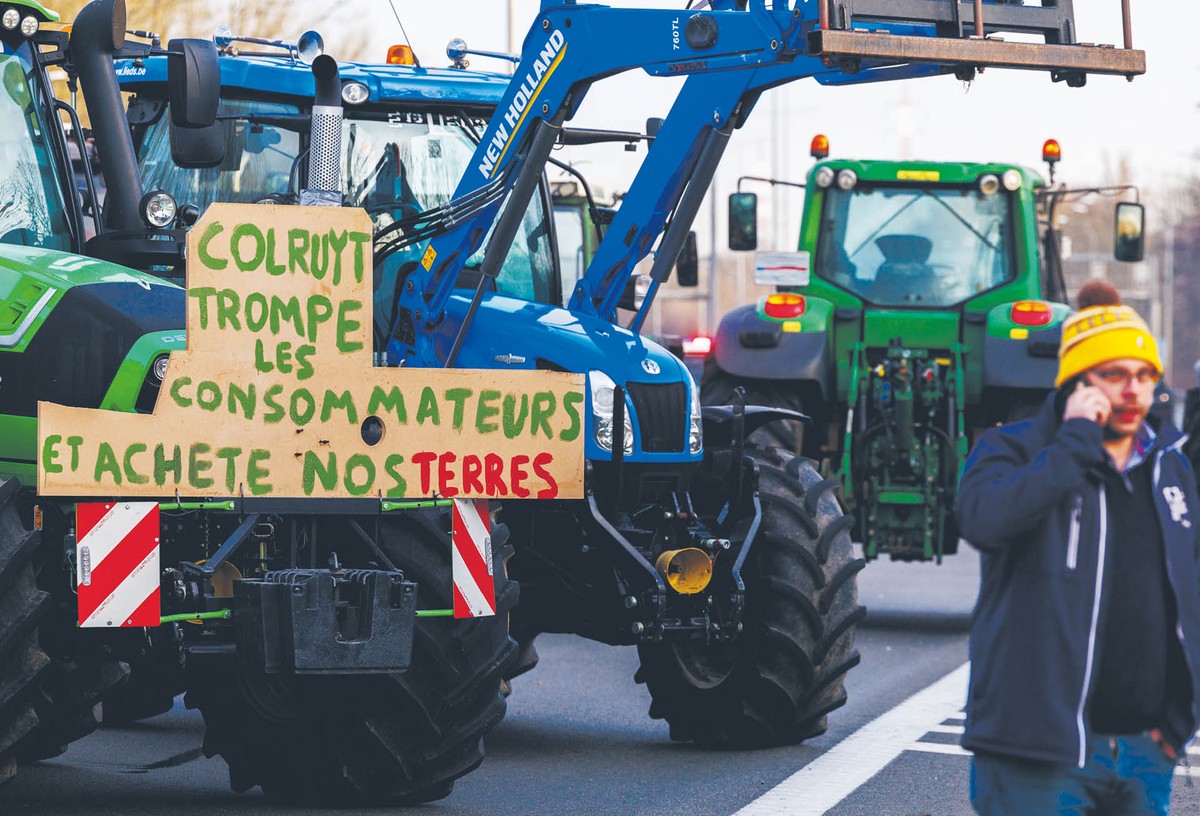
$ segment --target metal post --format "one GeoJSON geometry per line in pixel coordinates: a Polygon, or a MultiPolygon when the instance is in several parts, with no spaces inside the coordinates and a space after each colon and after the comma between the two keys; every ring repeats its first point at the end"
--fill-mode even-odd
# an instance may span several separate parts
{"type": "Polygon", "coordinates": [[[830,21],[829,18],[829,0],[819,0],[819,28],[822,30],[828,30],[830,21]]]}
{"type": "Polygon", "coordinates": [[[1124,40],[1124,49],[1133,49],[1130,4],[1129,0],[1122,0],[1121,4],[1124,40]]]}
{"type": "Polygon", "coordinates": [[[982,0],[974,0],[974,10],[975,36],[982,39],[984,35],[983,8],[982,0]]]}

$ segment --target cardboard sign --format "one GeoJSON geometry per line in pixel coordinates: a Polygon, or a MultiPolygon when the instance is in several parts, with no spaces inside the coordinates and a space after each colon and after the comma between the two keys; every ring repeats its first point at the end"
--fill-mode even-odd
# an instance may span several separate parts
{"type": "Polygon", "coordinates": [[[584,376],[541,371],[387,368],[372,365],[372,224],[360,209],[214,204],[193,228],[188,239],[187,351],[172,353],[153,416],[40,404],[38,479],[42,495],[174,497],[341,497],[578,498],[583,496],[584,376]]]}

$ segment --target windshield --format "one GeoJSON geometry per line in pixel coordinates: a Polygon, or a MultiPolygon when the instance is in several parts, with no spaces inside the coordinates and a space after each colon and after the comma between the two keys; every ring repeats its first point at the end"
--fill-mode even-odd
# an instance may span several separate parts
{"type": "MultiPolygon", "coordinates": [[[[412,111],[371,118],[359,118],[346,121],[343,138],[343,191],[348,205],[365,207],[378,227],[449,202],[475,150],[475,134],[482,131],[485,121],[434,113],[412,111]]],[[[552,249],[542,197],[534,196],[495,283],[496,292],[517,298],[544,303],[556,303],[558,294],[554,286],[552,249]]],[[[377,279],[381,295],[376,297],[376,323],[390,328],[393,321],[397,278],[418,263],[425,246],[418,244],[399,251],[385,261],[377,279]]],[[[466,272],[457,285],[474,287],[479,278],[471,273],[479,268],[488,242],[486,237],[480,248],[466,263],[466,272]]]]}
{"type": "Polygon", "coordinates": [[[576,284],[583,277],[586,268],[585,247],[585,232],[584,213],[580,206],[568,204],[554,204],[554,217],[556,237],[562,271],[562,282],[563,292],[568,295],[574,290],[576,284]]]}
{"type": "MultiPolygon", "coordinates": [[[[481,131],[485,121],[421,111],[395,111],[375,116],[363,112],[344,121],[342,140],[342,182],[346,205],[366,208],[378,228],[395,220],[449,201],[475,149],[474,134],[481,131]]],[[[297,133],[267,125],[252,125],[240,120],[226,120],[219,124],[226,129],[226,159],[220,167],[208,169],[179,169],[171,159],[168,116],[164,114],[145,131],[139,153],[146,189],[164,189],[182,203],[196,204],[203,210],[214,201],[253,202],[272,194],[296,192],[289,180],[300,143],[297,133]]],[[[494,287],[500,294],[543,303],[557,303],[559,295],[555,283],[549,228],[541,196],[534,196],[494,287]]],[[[375,319],[377,328],[389,332],[394,321],[396,286],[401,270],[407,272],[421,257],[423,244],[400,251],[384,261],[375,278],[375,319]]],[[[221,113],[293,114],[299,111],[295,105],[223,98],[221,113]]],[[[478,279],[472,272],[482,262],[483,248],[470,259],[458,286],[474,286],[478,279]]]]}
{"type": "Polygon", "coordinates": [[[0,243],[55,249],[71,251],[71,235],[62,188],[49,152],[45,122],[31,92],[29,80],[21,60],[16,55],[0,54],[0,78],[3,89],[0,93],[0,191],[0,243]]]}
{"type": "MultiPolygon", "coordinates": [[[[181,204],[194,204],[203,212],[213,202],[252,203],[272,195],[287,194],[294,160],[299,150],[299,135],[291,131],[266,125],[252,125],[243,120],[223,120],[214,125],[224,130],[226,147],[224,160],[219,166],[210,168],[178,168],[172,160],[168,115],[164,114],[146,130],[139,148],[139,158],[145,190],[166,190],[181,204]]],[[[294,115],[299,112],[297,106],[275,102],[221,99],[220,114],[294,115]]]]}
{"type": "Polygon", "coordinates": [[[1012,279],[1012,224],[1010,196],[1004,192],[985,196],[974,187],[927,187],[871,186],[861,184],[848,191],[833,187],[825,192],[815,273],[873,303],[891,306],[943,306],[955,304],[1012,279]]]}

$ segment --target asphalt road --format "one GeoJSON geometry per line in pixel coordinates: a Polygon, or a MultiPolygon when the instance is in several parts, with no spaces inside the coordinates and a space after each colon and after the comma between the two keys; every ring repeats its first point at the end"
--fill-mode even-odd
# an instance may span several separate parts
{"type": "MultiPolygon", "coordinates": [[[[967,814],[968,759],[956,747],[962,698],[954,672],[966,661],[966,628],[976,588],[977,561],[970,553],[948,559],[944,566],[876,563],[861,574],[860,595],[872,612],[857,639],[863,663],[848,675],[849,704],[831,717],[829,732],[803,745],[748,752],[716,752],[670,743],[665,724],[648,718],[648,693],[631,680],[638,661],[634,649],[609,647],[566,636],[544,636],[538,640],[542,661],[535,670],[515,681],[506,720],[490,735],[485,765],[460,781],[450,796],[410,812],[457,816],[523,816],[527,814],[710,814],[714,816],[825,813],[835,816],[967,814]]],[[[200,750],[203,728],[198,713],[177,707],[133,728],[105,729],[77,743],[62,757],[22,768],[16,780],[0,791],[0,814],[96,814],[197,816],[201,814],[284,813],[295,809],[270,805],[260,795],[231,793],[222,761],[204,758],[200,750]]],[[[1177,778],[1173,814],[1200,813],[1200,788],[1190,787],[1191,776],[1177,778]]],[[[381,809],[333,811],[344,815],[395,812],[381,809]]]]}

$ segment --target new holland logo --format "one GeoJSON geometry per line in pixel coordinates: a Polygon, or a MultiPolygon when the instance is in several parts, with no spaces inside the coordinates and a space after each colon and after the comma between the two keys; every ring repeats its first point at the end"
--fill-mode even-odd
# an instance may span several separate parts
{"type": "Polygon", "coordinates": [[[550,35],[545,45],[533,61],[531,68],[525,75],[503,117],[503,121],[496,124],[496,129],[486,147],[484,157],[478,168],[486,180],[492,178],[499,162],[509,147],[512,139],[518,131],[528,109],[558,65],[565,50],[565,38],[561,31],[556,29],[550,35]]]}
{"type": "Polygon", "coordinates": [[[641,361],[641,366],[648,374],[655,375],[659,374],[661,369],[659,365],[656,361],[649,359],[641,361]]]}

